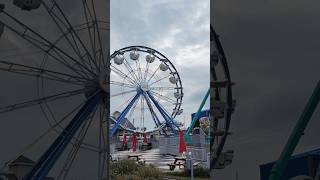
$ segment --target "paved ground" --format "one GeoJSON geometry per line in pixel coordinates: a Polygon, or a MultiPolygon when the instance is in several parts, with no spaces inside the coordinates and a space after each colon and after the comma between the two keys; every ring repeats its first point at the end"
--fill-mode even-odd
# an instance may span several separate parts
{"type": "MultiPolygon", "coordinates": [[[[159,153],[159,149],[151,149],[153,150],[141,151],[134,152],[137,154],[141,154],[143,159],[146,161],[146,164],[152,164],[156,167],[164,170],[169,171],[169,166],[166,164],[171,163],[174,161],[174,157],[170,155],[162,155],[159,153]]],[[[116,158],[123,159],[127,159],[129,154],[133,154],[133,152],[129,151],[119,151],[114,154],[115,159],[116,158]]],[[[175,168],[175,171],[179,171],[179,168],[175,168]]]]}

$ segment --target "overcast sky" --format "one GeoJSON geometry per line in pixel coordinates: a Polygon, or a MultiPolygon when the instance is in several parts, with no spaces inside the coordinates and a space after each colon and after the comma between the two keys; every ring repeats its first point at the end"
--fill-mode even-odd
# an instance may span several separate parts
{"type": "MultiPolygon", "coordinates": [[[[111,29],[110,36],[111,52],[127,46],[138,45],[146,46],[155,49],[163,54],[173,63],[181,77],[182,85],[184,89],[183,105],[184,113],[175,119],[190,125],[191,113],[196,112],[205,94],[209,87],[209,63],[210,50],[209,29],[210,17],[209,0],[177,0],[173,1],[169,0],[147,1],[143,0],[111,0],[111,29]]],[[[154,127],[153,122],[150,118],[146,123],[150,127],[154,127]]],[[[207,102],[205,108],[210,107],[207,102]]],[[[111,105],[117,107],[115,103],[111,105]]]]}
{"type": "MultiPolygon", "coordinates": [[[[217,170],[214,179],[226,179],[231,180],[235,179],[235,174],[238,170],[240,180],[259,179],[259,165],[277,159],[292,129],[308,99],[320,76],[320,56],[319,52],[320,42],[319,36],[320,26],[318,22],[320,15],[319,10],[320,4],[317,0],[295,1],[260,0],[256,1],[246,0],[215,0],[211,9],[211,17],[214,22],[215,29],[220,36],[228,61],[232,79],[236,84],[234,88],[234,96],[237,101],[237,107],[232,119],[231,128],[233,135],[228,139],[226,149],[235,149],[235,156],[232,165],[223,170],[217,170]]],[[[318,107],[306,130],[304,135],[297,147],[296,153],[319,147],[320,108],[318,107]]]]}

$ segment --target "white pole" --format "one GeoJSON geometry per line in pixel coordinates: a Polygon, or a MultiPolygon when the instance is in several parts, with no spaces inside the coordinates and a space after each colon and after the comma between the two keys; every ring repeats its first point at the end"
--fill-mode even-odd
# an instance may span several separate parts
{"type": "Polygon", "coordinates": [[[193,167],[192,157],[192,153],[190,150],[189,154],[190,160],[190,164],[191,168],[190,166],[191,172],[191,180],[194,180],[193,167]]]}

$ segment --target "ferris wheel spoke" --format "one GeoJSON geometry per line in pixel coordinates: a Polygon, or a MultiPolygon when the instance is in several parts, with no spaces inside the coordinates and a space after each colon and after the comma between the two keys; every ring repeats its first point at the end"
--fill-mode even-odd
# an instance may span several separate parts
{"type": "MultiPolygon", "coordinates": [[[[86,0],[82,0],[82,4],[85,17],[87,26],[88,35],[89,37],[91,50],[95,60],[94,63],[97,68],[100,66],[96,63],[98,63],[97,60],[98,62],[96,55],[96,50],[95,39],[92,39],[95,38],[95,36],[93,38],[92,32],[91,34],[90,26],[92,25],[88,25],[90,24],[90,21],[93,22],[94,22],[94,20],[92,16],[92,14],[90,10],[86,0]],[[90,20],[89,22],[89,16],[91,20],[90,20]]],[[[92,29],[93,27],[93,32],[94,34],[95,35],[95,27],[93,24],[92,29]]]]}
{"type": "Polygon", "coordinates": [[[147,61],[144,74],[143,81],[147,81],[146,80],[149,70],[150,63],[148,62],[147,61]]]}
{"type": "Polygon", "coordinates": [[[172,104],[175,104],[176,102],[176,100],[170,98],[165,96],[153,91],[151,91],[151,93],[159,98],[160,98],[172,104]]]}
{"type": "Polygon", "coordinates": [[[138,104],[138,99],[139,101],[140,95],[137,100],[137,101],[134,102],[134,104],[130,110],[128,117],[131,118],[138,104]]]}
{"type": "Polygon", "coordinates": [[[119,93],[110,95],[111,98],[116,97],[118,96],[127,94],[132,93],[138,91],[136,90],[128,90],[130,91],[126,91],[119,93]]]}
{"type": "Polygon", "coordinates": [[[54,22],[60,31],[63,35],[61,39],[60,40],[63,38],[67,41],[69,45],[75,53],[79,58],[84,65],[85,62],[82,56],[81,55],[80,49],[76,41],[72,31],[74,29],[68,29],[68,25],[59,17],[59,15],[54,12],[54,9],[58,9],[56,7],[56,5],[54,1],[53,4],[50,8],[43,0],[42,2],[43,6],[44,6],[51,18],[54,22]],[[68,37],[69,33],[72,38],[73,43],[68,37]],[[64,29],[63,27],[64,25],[64,29]]]}
{"type": "Polygon", "coordinates": [[[0,61],[0,71],[4,71],[19,74],[36,77],[40,77],[42,78],[56,81],[78,85],[83,85],[84,81],[86,80],[82,78],[77,76],[69,75],[71,74],[62,73],[41,68],[34,67],[5,61],[0,61]]]}
{"type": "Polygon", "coordinates": [[[161,123],[155,112],[151,103],[148,98],[145,94],[144,92],[143,95],[143,96],[148,107],[151,115],[155,124],[157,127],[160,126],[161,123]]]}
{"type": "Polygon", "coordinates": [[[124,58],[124,62],[123,63],[127,69],[129,74],[133,73],[132,74],[134,75],[132,76],[136,83],[137,84],[139,84],[139,79],[132,67],[130,65],[126,58],[124,58]]]}
{"type": "Polygon", "coordinates": [[[130,96],[132,97],[127,98],[123,103],[116,108],[114,109],[120,109],[130,102],[134,97],[135,96],[130,96]]]}
{"type": "Polygon", "coordinates": [[[178,128],[179,131],[179,128],[174,122],[172,118],[172,116],[170,116],[167,110],[161,104],[157,102],[153,96],[154,95],[151,91],[151,94],[150,91],[147,91],[148,96],[152,101],[160,113],[168,124],[172,130],[175,130],[174,126],[178,128]]]}
{"type": "Polygon", "coordinates": [[[50,128],[49,128],[39,136],[32,142],[25,147],[22,151],[20,151],[16,157],[11,159],[13,160],[20,156],[24,154],[38,143],[47,136],[50,132],[54,131],[58,132],[57,131],[55,128],[59,127],[65,120],[79,109],[84,104],[80,104],[74,108],[60,119],[59,121],[52,125],[50,125],[50,128]]]}
{"type": "Polygon", "coordinates": [[[134,84],[138,85],[138,83],[136,81],[126,74],[125,74],[120,70],[112,65],[110,65],[110,69],[118,75],[123,78],[131,84],[134,85],[134,84]]]}
{"type": "Polygon", "coordinates": [[[136,62],[140,60],[138,60],[136,61],[135,61],[137,72],[139,80],[139,82],[142,82],[142,74],[140,64],[140,62],[136,62]]]}
{"type": "Polygon", "coordinates": [[[49,5],[43,1],[42,2],[42,3],[46,10],[61,32],[62,33],[69,31],[72,38],[73,44],[71,41],[67,36],[64,36],[67,41],[74,51],[82,61],[83,64],[85,62],[83,58],[81,56],[80,47],[77,45],[79,44],[88,56],[89,61],[94,62],[94,60],[86,47],[76,31],[75,31],[70,22],[64,13],[59,5],[55,0],[51,0],[52,4],[50,8],[49,5]]]}
{"type": "Polygon", "coordinates": [[[98,62],[100,66],[100,68],[103,67],[105,67],[106,63],[106,58],[105,60],[106,56],[105,57],[102,44],[101,33],[99,28],[98,21],[96,11],[94,0],[91,0],[91,5],[93,17],[94,26],[96,31],[98,42],[100,52],[101,52],[99,61],[98,62]]]}
{"type": "Polygon", "coordinates": [[[101,106],[100,106],[99,131],[99,144],[98,169],[98,174],[99,180],[102,180],[104,174],[105,168],[106,157],[107,153],[106,154],[106,149],[108,145],[106,144],[106,140],[107,134],[104,129],[104,120],[106,116],[106,109],[103,105],[101,106]]]}
{"type": "Polygon", "coordinates": [[[151,87],[148,89],[153,90],[159,90],[157,91],[166,90],[174,90],[178,88],[175,87],[151,87]]]}
{"type": "Polygon", "coordinates": [[[114,81],[110,81],[110,85],[111,84],[118,86],[130,88],[137,88],[131,84],[129,84],[121,82],[114,81]]]}
{"type": "Polygon", "coordinates": [[[168,75],[163,77],[155,81],[148,85],[150,86],[160,81],[169,77],[170,76],[172,75],[170,74],[168,75]]]}
{"type": "Polygon", "coordinates": [[[95,8],[94,1],[91,1],[89,4],[87,0],[82,0],[82,5],[86,21],[88,34],[89,36],[90,44],[93,55],[95,60],[95,64],[99,67],[98,70],[106,66],[106,58],[104,54],[101,36],[101,32],[99,26],[99,21],[97,18],[95,8]],[[91,28],[93,29],[92,33],[90,29],[91,28]],[[99,54],[99,57],[97,57],[97,54],[99,54]],[[98,49],[97,47],[98,44],[98,49]]]}
{"type": "Polygon", "coordinates": [[[63,167],[59,174],[57,179],[66,179],[71,168],[74,163],[76,157],[81,146],[84,141],[84,140],[89,128],[93,121],[96,111],[96,109],[91,115],[91,116],[87,122],[83,124],[76,138],[78,140],[72,146],[72,148],[68,154],[66,159],[63,165],[63,167]]]}
{"type": "Polygon", "coordinates": [[[144,98],[141,98],[141,102],[140,100],[141,104],[141,117],[142,125],[143,129],[145,125],[144,123],[145,119],[144,120],[145,115],[144,110],[144,98]]]}
{"type": "Polygon", "coordinates": [[[47,102],[51,102],[56,100],[63,99],[83,93],[84,90],[82,89],[78,90],[75,90],[62,93],[57,94],[44,97],[19,103],[3,107],[0,107],[0,113],[4,113],[16,110],[41,104],[47,102]]]}
{"type": "Polygon", "coordinates": [[[154,72],[153,72],[151,76],[148,80],[147,83],[151,82],[150,81],[154,76],[160,68],[160,66],[158,66],[154,72]]]}
{"type": "Polygon", "coordinates": [[[77,66],[83,70],[87,71],[89,73],[94,74],[93,72],[70,55],[58,47],[50,41],[20,21],[5,11],[1,12],[4,14],[12,20],[19,25],[22,30],[19,30],[11,26],[6,23],[3,23],[7,28],[36,47],[40,49],[45,52],[56,60],[60,63],[77,73],[82,76],[84,74],[80,74],[78,70],[76,69],[68,62],[63,58],[59,58],[54,55],[54,54],[50,53],[50,50],[53,50],[58,55],[67,57],[70,61],[74,62],[77,66]],[[49,48],[47,49],[43,48],[45,47],[49,48]]]}

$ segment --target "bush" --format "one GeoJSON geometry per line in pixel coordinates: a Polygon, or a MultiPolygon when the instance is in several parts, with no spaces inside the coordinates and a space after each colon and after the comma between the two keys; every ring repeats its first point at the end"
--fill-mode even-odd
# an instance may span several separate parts
{"type": "MultiPolygon", "coordinates": [[[[203,168],[205,167],[198,166],[193,169],[194,174],[194,178],[195,177],[210,178],[210,172],[208,168],[203,168]]],[[[186,168],[186,170],[178,172],[171,172],[167,173],[168,175],[184,177],[190,177],[191,173],[189,169],[188,171],[186,168]]]]}
{"type": "Polygon", "coordinates": [[[150,166],[144,166],[146,167],[139,168],[138,172],[137,170],[137,175],[142,178],[145,179],[160,179],[163,175],[161,171],[160,170],[150,166]]]}
{"type": "Polygon", "coordinates": [[[154,165],[139,165],[133,160],[119,160],[121,161],[111,163],[111,179],[114,180],[154,180],[161,179],[163,175],[161,171],[153,166],[154,165]]]}
{"type": "Polygon", "coordinates": [[[210,178],[210,170],[207,168],[205,168],[200,166],[195,168],[194,169],[194,176],[197,177],[201,177],[206,178],[206,177],[210,178]]]}
{"type": "Polygon", "coordinates": [[[139,167],[134,160],[122,160],[120,161],[111,163],[111,165],[110,167],[112,171],[111,170],[111,175],[113,175],[117,176],[134,174],[138,169],[139,167]]]}

